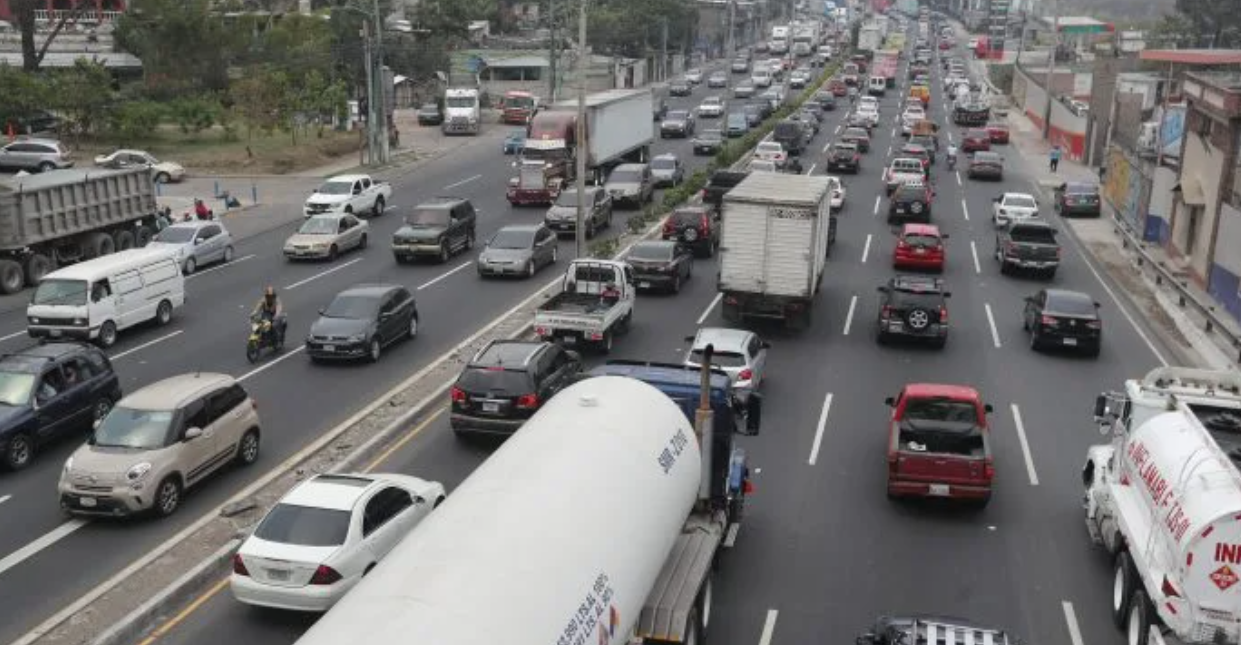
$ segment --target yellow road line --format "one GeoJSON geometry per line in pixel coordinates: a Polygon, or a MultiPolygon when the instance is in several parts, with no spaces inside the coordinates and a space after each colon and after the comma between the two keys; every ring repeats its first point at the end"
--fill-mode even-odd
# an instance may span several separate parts
{"type": "Polygon", "coordinates": [[[395,443],[378,456],[363,469],[363,472],[370,472],[393,455],[444,413],[448,406],[442,406],[433,411],[429,416],[403,436],[395,443]]]}

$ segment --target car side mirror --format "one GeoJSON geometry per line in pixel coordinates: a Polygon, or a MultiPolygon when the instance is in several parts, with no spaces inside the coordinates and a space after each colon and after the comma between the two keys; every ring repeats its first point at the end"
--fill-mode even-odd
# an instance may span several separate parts
{"type": "Polygon", "coordinates": [[[695,340],[696,336],[692,335],[688,335],[683,338],[687,342],[691,342],[691,343],[695,340]]]}
{"type": "Polygon", "coordinates": [[[202,428],[195,427],[191,427],[184,432],[183,440],[188,442],[196,439],[202,436],[203,432],[202,428]]]}
{"type": "Polygon", "coordinates": [[[419,505],[424,504],[428,501],[426,499],[420,496],[413,496],[413,503],[419,505]]]}
{"type": "Polygon", "coordinates": [[[325,310],[324,308],[320,308],[319,310],[318,308],[318,314],[321,316],[325,314],[325,310]]]}
{"type": "Polygon", "coordinates": [[[877,286],[877,291],[881,293],[887,293],[888,291],[888,287],[886,286],[877,286]]]}
{"type": "Polygon", "coordinates": [[[205,240],[202,238],[195,238],[194,243],[194,245],[201,245],[205,240]]]}
{"type": "Polygon", "coordinates": [[[887,397],[884,401],[885,405],[889,407],[894,407],[895,405],[895,398],[893,397],[887,397]]]}
{"type": "MultiPolygon", "coordinates": [[[[95,419],[92,423],[92,430],[96,430],[103,424],[103,418],[99,419],[95,419]]],[[[91,438],[93,441],[93,434],[91,438]]]]}
{"type": "Polygon", "coordinates": [[[994,203],[999,203],[1001,200],[1001,198],[997,197],[995,198],[993,198],[992,201],[994,203]]]}
{"type": "Polygon", "coordinates": [[[755,436],[759,435],[761,428],[763,396],[756,392],[751,392],[747,398],[745,404],[745,430],[744,434],[747,436],[755,436]]]}
{"type": "Polygon", "coordinates": [[[763,340],[765,341],[760,341],[760,348],[765,349],[770,349],[773,345],[768,341],[763,340]]]}
{"type": "Polygon", "coordinates": [[[1105,394],[1100,394],[1095,399],[1093,415],[1097,420],[1100,420],[1110,415],[1109,397],[1105,394]]]}

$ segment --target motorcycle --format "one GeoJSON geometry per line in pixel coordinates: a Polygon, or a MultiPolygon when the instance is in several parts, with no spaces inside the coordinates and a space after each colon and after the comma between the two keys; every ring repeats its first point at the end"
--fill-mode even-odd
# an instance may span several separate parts
{"type": "Polygon", "coordinates": [[[275,353],[281,352],[284,345],[284,331],[276,327],[273,321],[262,316],[251,316],[251,326],[246,348],[246,359],[251,363],[257,362],[263,349],[270,349],[275,353]]]}
{"type": "Polygon", "coordinates": [[[947,163],[947,167],[949,171],[954,171],[956,166],[957,156],[956,154],[948,154],[946,157],[947,163]]]}

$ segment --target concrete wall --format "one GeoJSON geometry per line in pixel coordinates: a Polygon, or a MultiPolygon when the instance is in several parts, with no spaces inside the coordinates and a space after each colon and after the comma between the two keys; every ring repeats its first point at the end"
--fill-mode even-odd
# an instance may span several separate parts
{"type": "Polygon", "coordinates": [[[1144,239],[1165,246],[1169,243],[1171,236],[1171,224],[1174,202],[1174,195],[1173,191],[1178,179],[1176,171],[1165,167],[1160,167],[1155,170],[1150,192],[1150,196],[1144,232],[1144,239]]]}
{"type": "Polygon", "coordinates": [[[1135,157],[1131,157],[1122,147],[1113,146],[1109,149],[1106,161],[1107,170],[1102,188],[1103,197],[1118,215],[1133,230],[1139,232],[1145,230],[1143,191],[1146,183],[1139,160],[1135,157]]]}
{"type": "Polygon", "coordinates": [[[1241,244],[1237,244],[1241,237],[1241,211],[1227,203],[1221,205],[1220,214],[1220,224],[1214,250],[1214,260],[1208,280],[1208,290],[1225,308],[1235,318],[1241,321],[1241,244]]]}
{"type": "MultiPolygon", "coordinates": [[[[1067,158],[1080,162],[1085,158],[1086,117],[1074,114],[1057,99],[1051,104],[1051,120],[1048,139],[1051,144],[1061,146],[1067,158]]],[[[1039,129],[1043,129],[1047,97],[1046,93],[1040,83],[1020,69],[1016,69],[1014,79],[1014,95],[1021,98],[1014,101],[1039,129]],[[1016,88],[1021,86],[1020,95],[1016,88]]],[[[1070,84],[1073,78],[1068,75],[1070,84]]]]}
{"type": "Polygon", "coordinates": [[[1171,241],[1173,251],[1189,259],[1190,268],[1196,279],[1205,284],[1209,277],[1213,252],[1211,235],[1215,228],[1220,171],[1217,159],[1223,154],[1217,149],[1210,149],[1202,137],[1191,135],[1186,137],[1182,163],[1182,178],[1192,176],[1200,183],[1205,199],[1205,207],[1190,209],[1183,203],[1178,203],[1173,221],[1171,241]]]}

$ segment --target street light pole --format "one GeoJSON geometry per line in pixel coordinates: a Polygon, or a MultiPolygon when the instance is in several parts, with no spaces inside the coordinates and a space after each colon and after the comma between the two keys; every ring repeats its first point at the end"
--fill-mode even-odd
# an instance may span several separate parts
{"type": "Polygon", "coordinates": [[[376,120],[375,116],[376,112],[375,87],[373,71],[373,56],[371,44],[371,22],[363,22],[364,54],[364,59],[367,72],[366,78],[367,90],[366,133],[367,165],[376,163],[376,151],[375,144],[376,120]]]}
{"type": "Polygon", "coordinates": [[[1059,43],[1059,5],[1058,0],[1051,0],[1053,17],[1052,22],[1052,44],[1047,66],[1044,86],[1046,98],[1046,104],[1044,112],[1043,138],[1047,139],[1050,134],[1050,124],[1052,109],[1052,83],[1059,43]]]}
{"type": "Polygon", "coordinates": [[[375,33],[374,53],[372,52],[374,81],[374,111],[377,117],[374,133],[377,140],[378,163],[386,163],[389,159],[389,129],[386,97],[389,91],[384,72],[384,62],[382,37],[383,27],[383,18],[380,13],[379,0],[372,0],[372,17],[375,33]]]}
{"type": "Polygon", "coordinates": [[[575,141],[576,167],[576,192],[575,257],[582,258],[585,253],[585,228],[586,164],[589,148],[587,140],[586,103],[587,68],[589,64],[587,42],[587,0],[581,0],[579,19],[577,78],[577,111],[575,141]]]}

